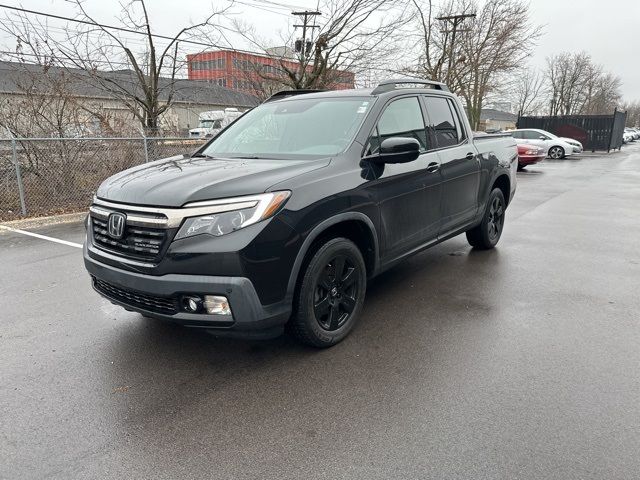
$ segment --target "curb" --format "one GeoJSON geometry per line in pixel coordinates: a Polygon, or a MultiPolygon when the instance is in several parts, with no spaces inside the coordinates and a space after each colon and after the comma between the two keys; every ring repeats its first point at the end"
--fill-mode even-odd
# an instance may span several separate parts
{"type": "Polygon", "coordinates": [[[26,228],[41,227],[54,225],[79,222],[83,221],[87,214],[87,212],[81,212],[79,213],[74,213],[43,217],[38,217],[15,220],[3,222],[0,222],[1,225],[13,228],[23,229],[26,228]]]}

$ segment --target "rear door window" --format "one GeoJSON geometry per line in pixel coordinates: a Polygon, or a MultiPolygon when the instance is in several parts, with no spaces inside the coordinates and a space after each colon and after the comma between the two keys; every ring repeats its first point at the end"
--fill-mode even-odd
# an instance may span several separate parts
{"type": "Polygon", "coordinates": [[[449,100],[443,97],[439,97],[425,96],[424,98],[429,120],[428,128],[434,139],[435,145],[440,148],[455,146],[461,142],[461,137],[460,126],[456,124],[449,100]]]}

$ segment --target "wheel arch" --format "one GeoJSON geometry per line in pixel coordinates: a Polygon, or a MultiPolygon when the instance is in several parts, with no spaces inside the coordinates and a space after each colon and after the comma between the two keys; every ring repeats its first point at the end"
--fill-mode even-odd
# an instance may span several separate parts
{"type": "Polygon", "coordinates": [[[508,205],[510,200],[511,186],[511,181],[509,177],[506,173],[502,173],[495,178],[492,184],[490,191],[491,191],[495,188],[500,188],[503,194],[506,204],[508,205]]]}
{"type": "Polygon", "coordinates": [[[287,298],[293,299],[304,262],[310,250],[319,240],[342,236],[351,240],[358,246],[364,258],[368,277],[374,276],[379,268],[379,243],[376,229],[371,219],[362,212],[345,212],[326,219],[311,230],[305,239],[295,259],[289,279],[287,289],[287,298]]]}

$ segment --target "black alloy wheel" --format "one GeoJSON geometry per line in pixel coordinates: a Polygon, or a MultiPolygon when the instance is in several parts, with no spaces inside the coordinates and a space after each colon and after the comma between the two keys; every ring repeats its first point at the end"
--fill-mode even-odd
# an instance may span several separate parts
{"type": "Polygon", "coordinates": [[[315,248],[302,274],[301,284],[294,303],[294,311],[289,326],[294,335],[304,343],[317,347],[328,347],[334,345],[346,337],[356,322],[362,309],[366,290],[366,266],[361,252],[353,242],[345,238],[333,238],[315,248]]]}
{"type": "Polygon", "coordinates": [[[504,226],[505,210],[502,199],[497,196],[494,196],[489,207],[488,230],[489,239],[496,242],[500,235],[504,226]]]}
{"type": "Polygon", "coordinates": [[[498,188],[494,188],[489,197],[484,217],[479,225],[466,232],[467,239],[470,245],[478,249],[491,249],[497,244],[501,236],[504,226],[505,219],[506,203],[502,191],[498,188]]]}
{"type": "Polygon", "coordinates": [[[334,331],[341,327],[347,322],[355,307],[360,285],[358,281],[357,266],[353,264],[351,260],[344,255],[337,255],[326,264],[324,269],[317,279],[314,291],[314,316],[322,328],[328,331],[334,331]]]}

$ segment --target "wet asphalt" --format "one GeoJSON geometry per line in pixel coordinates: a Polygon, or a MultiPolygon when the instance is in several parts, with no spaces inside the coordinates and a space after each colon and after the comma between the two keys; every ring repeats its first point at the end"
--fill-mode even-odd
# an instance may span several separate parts
{"type": "MultiPolygon", "coordinates": [[[[488,252],[471,251],[463,235],[420,254],[379,277],[369,287],[363,317],[349,338],[334,348],[320,351],[303,347],[286,337],[259,344],[219,339],[205,333],[142,318],[110,304],[92,291],[79,249],[11,233],[0,233],[0,479],[144,478],[167,479],[629,479],[640,477],[640,145],[631,145],[619,153],[543,163],[518,174],[519,186],[498,248],[488,252]]],[[[36,228],[38,233],[81,243],[84,231],[81,224],[36,228]]]]}

